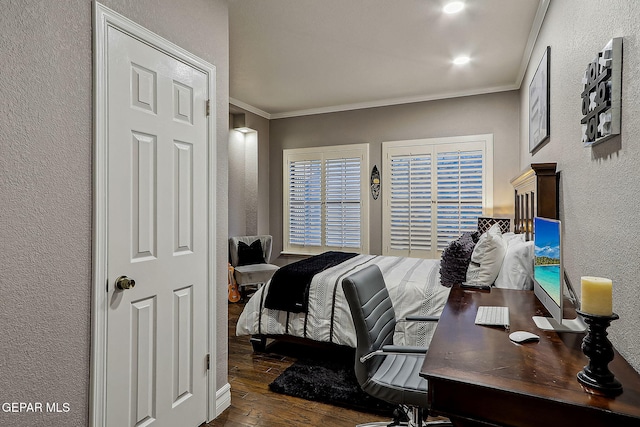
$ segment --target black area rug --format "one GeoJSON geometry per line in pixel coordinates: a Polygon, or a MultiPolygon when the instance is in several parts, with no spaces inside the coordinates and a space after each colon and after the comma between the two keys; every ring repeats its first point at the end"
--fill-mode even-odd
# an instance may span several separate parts
{"type": "Polygon", "coordinates": [[[385,416],[391,418],[395,406],[375,398],[363,392],[358,383],[354,371],[354,361],[355,353],[354,349],[346,347],[338,347],[330,350],[318,349],[311,351],[304,351],[295,363],[287,369],[269,385],[270,389],[275,392],[313,401],[317,401],[360,411],[385,416]]]}

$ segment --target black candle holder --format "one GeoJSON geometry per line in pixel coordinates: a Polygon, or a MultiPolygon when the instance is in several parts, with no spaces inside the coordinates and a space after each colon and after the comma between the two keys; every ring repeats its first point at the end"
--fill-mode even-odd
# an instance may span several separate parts
{"type": "Polygon", "coordinates": [[[582,316],[585,322],[588,326],[588,330],[583,340],[581,348],[583,352],[589,359],[589,363],[576,375],[579,382],[590,389],[589,391],[595,394],[601,394],[609,396],[614,396],[622,393],[622,385],[608,369],[608,364],[613,360],[614,356],[613,346],[608,339],[606,330],[610,325],[611,321],[619,319],[618,315],[614,313],[610,316],[593,315],[576,310],[578,314],[582,316]]]}

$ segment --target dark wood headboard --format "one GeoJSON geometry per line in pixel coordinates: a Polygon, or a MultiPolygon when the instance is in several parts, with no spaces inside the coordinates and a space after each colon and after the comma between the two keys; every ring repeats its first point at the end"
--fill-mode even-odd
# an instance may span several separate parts
{"type": "Polygon", "coordinates": [[[515,191],[515,206],[514,229],[515,233],[525,233],[527,241],[533,237],[533,217],[538,216],[554,219],[558,219],[558,179],[556,169],[557,163],[532,163],[529,167],[518,176],[512,179],[511,183],[515,191]]]}

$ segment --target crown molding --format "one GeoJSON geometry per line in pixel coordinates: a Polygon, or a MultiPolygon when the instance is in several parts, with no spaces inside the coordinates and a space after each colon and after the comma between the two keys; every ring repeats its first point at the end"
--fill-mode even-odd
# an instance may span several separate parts
{"type": "Polygon", "coordinates": [[[434,95],[408,97],[387,99],[360,103],[347,104],[334,106],[278,113],[271,114],[271,119],[277,119],[322,114],[355,110],[390,106],[431,101],[484,94],[494,93],[518,89],[520,87],[513,85],[500,86],[471,91],[451,92],[434,95]]]}
{"type": "Polygon", "coordinates": [[[359,103],[348,104],[310,109],[276,113],[271,114],[234,98],[229,98],[229,103],[243,109],[270,120],[338,112],[398,105],[423,102],[494,93],[520,89],[518,85],[513,84],[472,91],[451,92],[435,95],[398,98],[381,100],[359,103]]]}
{"type": "Polygon", "coordinates": [[[229,103],[245,110],[269,120],[273,118],[271,114],[251,105],[234,98],[230,97],[229,99],[229,103]]]}
{"type": "Polygon", "coordinates": [[[515,84],[518,88],[520,88],[529,63],[542,26],[551,0],[541,0],[538,7],[523,54],[519,71],[518,72],[515,84]]]}

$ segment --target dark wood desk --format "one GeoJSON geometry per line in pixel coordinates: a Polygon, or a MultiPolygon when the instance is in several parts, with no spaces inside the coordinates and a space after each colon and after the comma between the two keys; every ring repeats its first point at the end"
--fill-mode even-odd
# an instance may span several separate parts
{"type": "Polygon", "coordinates": [[[586,392],[576,379],[576,374],[588,363],[580,348],[584,334],[562,334],[537,330],[531,315],[546,315],[545,311],[532,292],[497,289],[489,291],[462,290],[456,285],[452,290],[432,340],[420,374],[429,381],[428,399],[432,413],[447,416],[457,425],[491,425],[524,427],[555,426],[640,426],[640,376],[617,352],[609,367],[623,386],[623,394],[613,398],[603,397],[586,392]],[[511,327],[510,331],[500,328],[474,325],[477,308],[480,304],[509,306],[511,327]],[[509,332],[518,330],[527,330],[540,336],[540,342],[516,344],[508,339],[509,332]]]}

